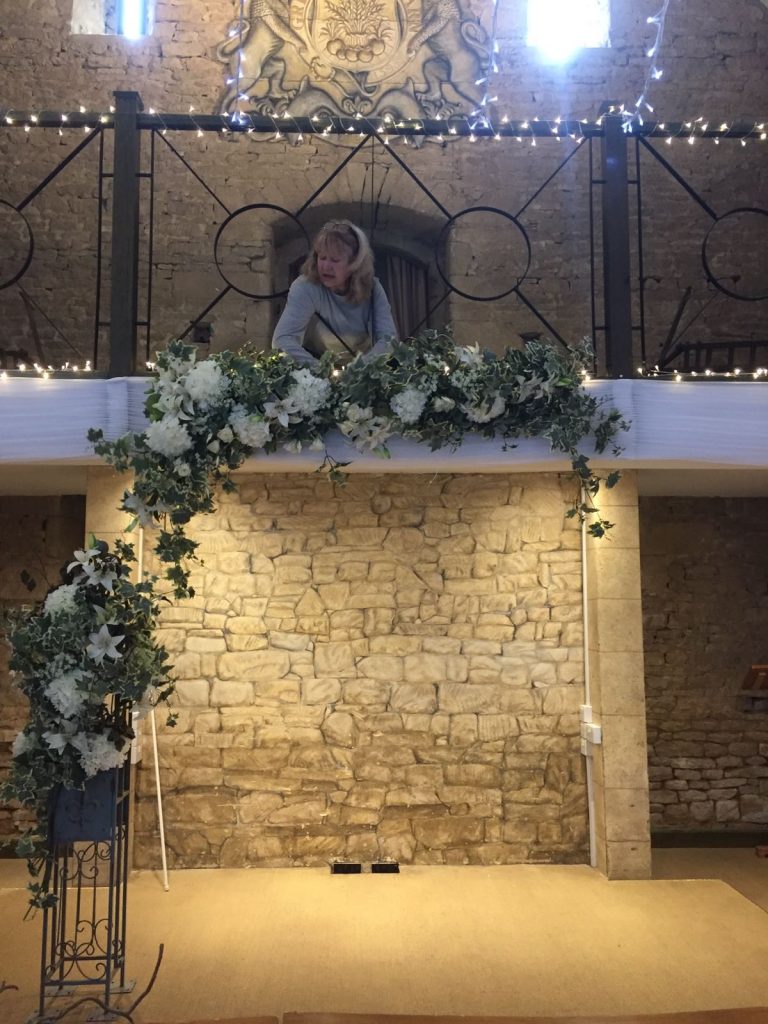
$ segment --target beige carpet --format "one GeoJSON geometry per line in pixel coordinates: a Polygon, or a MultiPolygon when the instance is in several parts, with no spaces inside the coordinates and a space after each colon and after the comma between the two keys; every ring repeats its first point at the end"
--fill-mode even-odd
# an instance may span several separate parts
{"type": "MultiPolygon", "coordinates": [[[[512,867],[405,867],[400,875],[332,876],[323,869],[194,871],[172,873],[170,892],[164,893],[155,874],[142,872],[130,882],[128,972],[142,988],[151,973],[159,943],[165,942],[166,956],[154,990],[138,1012],[137,1021],[172,1022],[283,1014],[287,1012],[565,1017],[659,1013],[768,1006],[768,914],[722,881],[608,882],[587,867],[516,866],[512,867]]],[[[20,1024],[35,1007],[40,921],[22,922],[25,903],[21,866],[0,861],[0,978],[21,988],[0,996],[0,1022],[20,1024]]]]}
{"type": "Polygon", "coordinates": [[[657,849],[653,851],[653,869],[654,879],[707,879],[716,878],[726,882],[768,913],[768,858],[757,858],[754,847],[737,848],[683,848],[657,849]]]}

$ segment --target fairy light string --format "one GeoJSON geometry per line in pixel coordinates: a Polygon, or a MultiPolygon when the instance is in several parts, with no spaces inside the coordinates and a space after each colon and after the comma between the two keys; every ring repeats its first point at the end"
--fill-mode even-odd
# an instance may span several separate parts
{"type": "Polygon", "coordinates": [[[655,14],[647,16],[646,23],[655,26],[655,37],[651,45],[646,49],[645,53],[648,63],[642,88],[632,110],[625,109],[622,113],[624,120],[624,128],[625,132],[631,132],[634,125],[644,125],[644,112],[654,114],[654,108],[650,101],[652,84],[662,78],[663,70],[660,65],[661,50],[670,0],[663,0],[662,6],[655,14]]]}

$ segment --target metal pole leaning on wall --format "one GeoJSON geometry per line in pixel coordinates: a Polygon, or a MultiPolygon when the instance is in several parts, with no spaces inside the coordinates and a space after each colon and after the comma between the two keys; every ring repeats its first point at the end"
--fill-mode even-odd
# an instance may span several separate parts
{"type": "Polygon", "coordinates": [[[136,91],[115,91],[112,237],[111,242],[111,288],[109,365],[108,372],[111,377],[132,375],[136,368],[138,285],[140,179],[140,132],[137,122],[138,115],[143,109],[141,98],[136,91]]]}
{"type": "Polygon", "coordinates": [[[632,355],[632,314],[627,147],[628,138],[623,129],[621,117],[608,115],[604,118],[602,144],[602,224],[603,246],[604,313],[606,347],[606,368],[610,376],[616,378],[633,376],[634,361],[632,355]]]}

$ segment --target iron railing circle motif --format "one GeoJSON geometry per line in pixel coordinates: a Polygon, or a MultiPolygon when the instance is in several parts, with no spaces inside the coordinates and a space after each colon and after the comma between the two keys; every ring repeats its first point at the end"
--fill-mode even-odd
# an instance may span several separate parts
{"type": "Polygon", "coordinates": [[[33,257],[34,251],[34,236],[29,222],[22,212],[18,210],[16,206],[5,200],[0,199],[0,207],[6,208],[10,210],[20,219],[23,224],[27,234],[27,251],[20,269],[15,272],[12,276],[5,280],[0,279],[0,290],[6,289],[19,281],[26,272],[29,267],[33,257]]]}
{"type": "Polygon", "coordinates": [[[286,296],[288,292],[287,288],[278,292],[260,293],[255,293],[242,288],[232,282],[227,276],[222,268],[219,253],[220,242],[223,234],[229,225],[238,217],[255,210],[272,210],[288,218],[299,228],[305,239],[308,248],[311,242],[304,226],[296,216],[286,209],[278,205],[270,203],[253,203],[239,208],[230,214],[221,224],[217,232],[214,242],[214,260],[219,274],[229,287],[240,294],[253,299],[262,300],[276,299],[286,296]]]}
{"type": "Polygon", "coordinates": [[[532,250],[529,236],[517,217],[507,211],[492,206],[481,205],[466,208],[448,218],[442,229],[437,243],[436,268],[443,282],[450,291],[472,301],[479,301],[483,302],[499,300],[516,291],[526,278],[530,268],[532,256],[532,250]],[[447,236],[453,224],[460,218],[473,213],[490,213],[500,216],[513,224],[522,236],[525,246],[526,258],[525,267],[513,285],[506,290],[492,295],[482,296],[471,294],[455,286],[448,277],[444,267],[441,262],[447,236]]]}
{"type": "Polygon", "coordinates": [[[717,289],[724,294],[739,301],[750,302],[765,300],[768,296],[768,290],[758,295],[746,295],[724,285],[721,278],[716,277],[711,268],[709,255],[707,250],[713,231],[721,224],[729,218],[742,214],[753,214],[768,218],[768,210],[758,207],[740,207],[731,210],[715,219],[709,228],[702,243],[701,255],[703,267],[708,281],[717,289]]]}

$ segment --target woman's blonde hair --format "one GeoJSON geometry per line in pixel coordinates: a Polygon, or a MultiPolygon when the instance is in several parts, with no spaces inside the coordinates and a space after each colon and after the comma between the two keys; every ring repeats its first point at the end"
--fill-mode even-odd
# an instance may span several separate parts
{"type": "Polygon", "coordinates": [[[374,277],[374,257],[368,238],[360,228],[348,220],[333,220],[326,223],[320,230],[314,240],[312,249],[301,269],[302,276],[315,283],[321,283],[317,267],[318,252],[327,250],[334,254],[343,251],[350,255],[349,300],[358,303],[366,301],[371,295],[374,277]]]}

